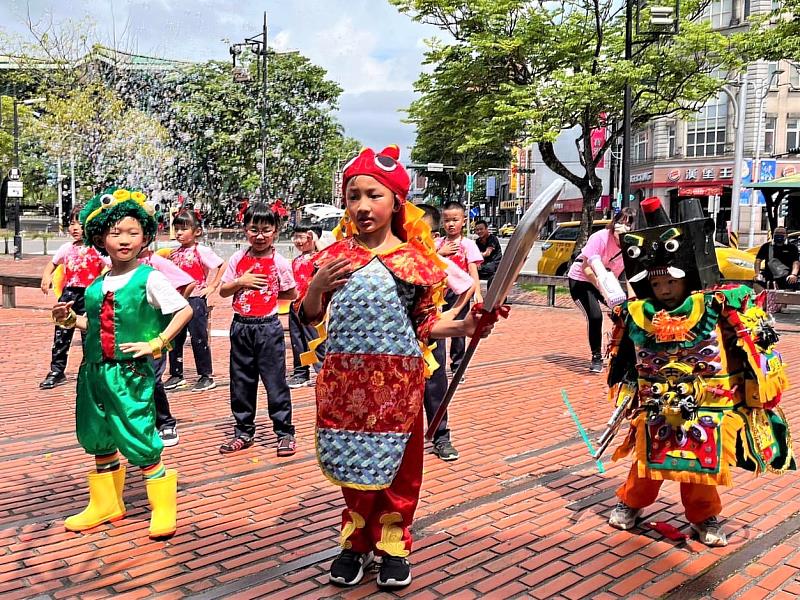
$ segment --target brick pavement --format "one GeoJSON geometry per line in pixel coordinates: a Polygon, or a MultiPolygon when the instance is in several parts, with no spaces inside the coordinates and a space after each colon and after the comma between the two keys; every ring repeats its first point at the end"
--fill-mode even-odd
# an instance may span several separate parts
{"type": "MultiPolygon", "coordinates": [[[[618,532],[605,525],[615,489],[625,476],[629,463],[607,464],[608,472],[599,475],[562,403],[559,390],[565,388],[586,429],[598,432],[608,415],[602,378],[586,373],[585,325],[578,311],[517,306],[478,351],[473,367],[451,410],[453,437],[462,459],[446,464],[427,454],[422,498],[415,527],[414,583],[399,596],[419,598],[533,597],[538,598],[796,598],[800,593],[800,488],[797,474],[755,480],[742,471],[736,474],[737,487],[723,490],[724,516],[731,544],[725,549],[708,549],[694,541],[677,545],[650,531],[618,532]]],[[[216,449],[232,430],[226,384],[208,393],[172,393],[171,402],[180,425],[181,443],[165,452],[164,461],[180,472],[178,532],[169,542],[148,540],[146,497],[137,473],[130,473],[126,490],[127,518],[80,535],[64,531],[61,521],[86,503],[85,473],[92,465],[75,442],[73,426],[73,389],[81,347],[74,346],[69,366],[69,385],[44,393],[36,386],[46,372],[52,333],[45,300],[37,289],[18,290],[18,309],[0,309],[0,459],[3,465],[0,503],[0,596],[7,598],[123,597],[356,598],[378,595],[373,579],[345,593],[326,584],[327,567],[336,550],[338,513],[343,505],[338,490],[324,480],[316,465],[313,444],[313,389],[293,390],[299,452],[289,459],[277,459],[264,410],[259,411],[261,428],[252,449],[223,458],[216,449]]],[[[667,481],[661,498],[646,515],[688,529],[677,502],[677,486],[667,481]]],[[[798,324],[782,319],[783,348],[793,376],[800,354],[798,324]]],[[[227,383],[227,339],[217,336],[211,339],[218,381],[227,383]]],[[[14,263],[0,256],[0,273],[39,273],[43,257],[14,263]]],[[[217,299],[211,328],[227,329],[231,314],[226,302],[217,299]]],[[[787,394],[783,404],[791,420],[800,428],[797,387],[787,394]]],[[[188,358],[187,376],[194,375],[188,358]]]]}

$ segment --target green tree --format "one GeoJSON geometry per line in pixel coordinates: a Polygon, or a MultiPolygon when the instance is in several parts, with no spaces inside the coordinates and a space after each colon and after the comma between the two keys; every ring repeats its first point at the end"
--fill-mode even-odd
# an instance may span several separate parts
{"type": "Polygon", "coordinates": [[[535,141],[548,168],[580,189],[584,200],[582,240],[590,226],[594,207],[603,190],[596,170],[603,152],[593,155],[590,140],[591,130],[607,124],[612,132],[602,150],[608,149],[620,133],[625,81],[632,85],[634,128],[660,116],[692,113],[717,93],[723,83],[717,75],[742,68],[743,56],[730,39],[715,31],[700,17],[708,4],[705,0],[682,1],[679,34],[668,39],[642,39],[636,44],[634,61],[624,60],[624,4],[610,0],[566,0],[556,3],[521,0],[389,0],[417,20],[440,27],[444,38],[432,41],[425,60],[432,70],[419,76],[416,87],[423,96],[411,105],[409,114],[419,131],[418,143],[427,156],[501,155],[512,145],[535,141]],[[553,142],[562,131],[576,127],[580,168],[572,171],[555,152],[553,142]]]}

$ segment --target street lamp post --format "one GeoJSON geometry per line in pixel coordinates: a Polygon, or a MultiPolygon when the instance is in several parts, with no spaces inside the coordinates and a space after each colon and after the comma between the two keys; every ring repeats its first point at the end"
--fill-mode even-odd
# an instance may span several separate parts
{"type": "MultiPolygon", "coordinates": [[[[268,100],[267,96],[268,82],[268,36],[267,15],[266,10],[263,14],[263,25],[261,35],[245,38],[244,42],[232,44],[229,50],[233,60],[234,77],[241,77],[236,70],[236,57],[242,53],[243,48],[248,48],[258,56],[258,62],[261,87],[260,135],[261,139],[261,173],[260,196],[262,201],[266,201],[268,197],[267,192],[267,121],[267,112],[268,100]]],[[[244,76],[241,80],[248,81],[248,77],[244,76]]]]}
{"type": "Polygon", "coordinates": [[[746,118],[746,110],[748,79],[748,74],[746,70],[739,83],[738,101],[731,91],[725,85],[721,88],[728,96],[734,108],[735,117],[734,126],[736,133],[734,156],[733,181],[731,203],[730,231],[735,234],[738,248],[738,237],[740,213],[742,171],[744,148],[744,133],[746,118]]]}
{"type": "MultiPolygon", "coordinates": [[[[752,171],[752,180],[754,184],[760,180],[761,168],[760,162],[763,143],[763,126],[765,105],[765,101],[776,77],[783,73],[783,70],[775,70],[770,75],[766,82],[762,81],[763,86],[756,89],[761,92],[759,100],[757,127],[757,133],[755,145],[755,154],[752,171]]],[[[757,190],[753,190],[751,197],[751,208],[750,223],[748,239],[748,245],[751,247],[755,245],[755,233],[757,217],[760,213],[760,206],[758,202],[758,194],[757,190]]]]}

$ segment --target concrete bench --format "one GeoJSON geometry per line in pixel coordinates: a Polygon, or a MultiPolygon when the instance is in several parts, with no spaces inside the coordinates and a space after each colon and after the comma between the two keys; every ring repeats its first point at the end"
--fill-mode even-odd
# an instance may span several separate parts
{"type": "Polygon", "coordinates": [[[39,288],[41,283],[41,276],[11,275],[0,275],[0,286],[2,286],[2,304],[3,308],[16,308],[16,287],[20,287],[39,288]]]}
{"type": "Polygon", "coordinates": [[[787,305],[800,305],[800,292],[796,291],[782,290],[778,290],[773,292],[776,303],[787,305]]]}

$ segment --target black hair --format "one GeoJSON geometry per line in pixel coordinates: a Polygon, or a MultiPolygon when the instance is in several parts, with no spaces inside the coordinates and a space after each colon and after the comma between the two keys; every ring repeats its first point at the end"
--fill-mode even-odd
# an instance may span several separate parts
{"type": "Polygon", "coordinates": [[[444,205],[442,210],[452,210],[456,209],[460,210],[466,214],[466,210],[465,206],[461,203],[457,201],[449,201],[444,205]]]}
{"type": "Polygon", "coordinates": [[[478,225],[482,225],[486,227],[488,230],[488,224],[485,220],[481,219],[474,221],[474,226],[477,227],[478,225]]]}
{"type": "Polygon", "coordinates": [[[431,230],[436,231],[440,228],[441,218],[441,214],[439,210],[435,207],[431,205],[427,204],[421,204],[416,206],[423,211],[425,216],[429,218],[431,222],[431,230]]]}
{"type": "Polygon", "coordinates": [[[242,222],[245,227],[252,224],[258,224],[271,225],[277,228],[279,224],[279,217],[273,212],[268,204],[263,202],[256,202],[248,205],[244,213],[242,222]]]}
{"type": "Polygon", "coordinates": [[[606,229],[613,231],[616,224],[621,223],[633,227],[636,215],[635,209],[628,207],[624,207],[614,215],[611,221],[606,225],[606,229]]]}
{"type": "Polygon", "coordinates": [[[193,209],[188,208],[184,208],[177,212],[172,222],[173,227],[178,227],[195,230],[199,228],[202,229],[202,220],[193,209]]]}
{"type": "Polygon", "coordinates": [[[67,221],[70,225],[73,221],[77,221],[80,223],[81,219],[80,218],[80,214],[84,207],[81,203],[72,208],[69,214],[68,221],[67,221]]]}
{"type": "Polygon", "coordinates": [[[294,227],[292,231],[292,235],[296,234],[297,233],[307,233],[312,231],[312,228],[306,225],[299,224],[294,227]]]}

